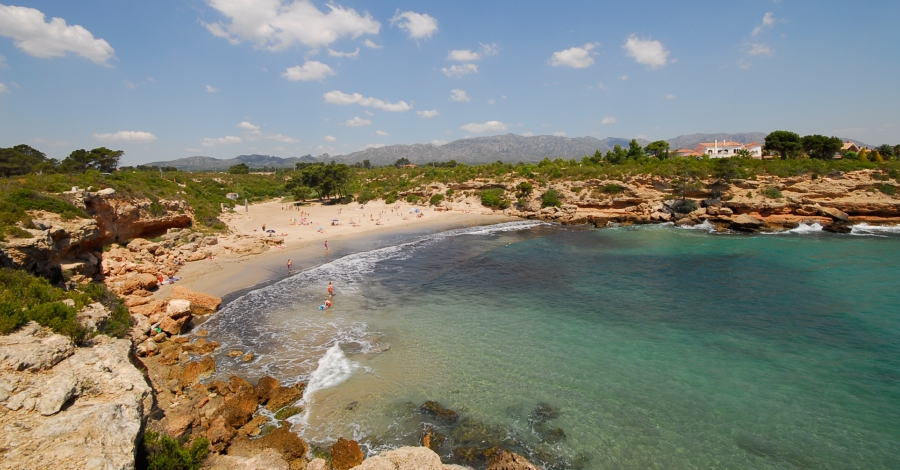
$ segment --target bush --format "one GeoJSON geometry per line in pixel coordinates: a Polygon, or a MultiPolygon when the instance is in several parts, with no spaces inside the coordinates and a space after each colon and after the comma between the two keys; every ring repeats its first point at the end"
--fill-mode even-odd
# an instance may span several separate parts
{"type": "Polygon", "coordinates": [[[407,203],[416,204],[421,199],[419,195],[413,194],[408,194],[406,198],[407,203]]]}
{"type": "Polygon", "coordinates": [[[510,203],[504,196],[504,191],[500,188],[493,188],[491,189],[482,190],[480,196],[482,205],[495,209],[505,209],[509,207],[510,203]]]}
{"type": "Polygon", "coordinates": [[[782,192],[778,189],[772,186],[767,186],[758,191],[765,197],[771,199],[778,199],[783,197],[782,192]]]}
{"type": "Polygon", "coordinates": [[[395,203],[398,199],[398,195],[396,191],[393,191],[389,193],[384,197],[385,204],[391,204],[395,203]]]}
{"type": "Polygon", "coordinates": [[[524,181],[519,183],[516,187],[519,197],[523,198],[529,196],[533,189],[533,184],[527,181],[524,181]]]}
{"type": "Polygon", "coordinates": [[[359,195],[357,196],[356,201],[361,204],[364,204],[370,201],[374,200],[378,198],[377,194],[373,191],[367,188],[361,191],[359,195]]]}
{"type": "Polygon", "coordinates": [[[879,186],[879,191],[885,194],[890,196],[894,196],[897,192],[897,188],[894,186],[886,184],[879,186]]]}
{"type": "Polygon", "coordinates": [[[451,197],[455,194],[455,190],[453,189],[448,189],[445,194],[446,194],[447,197],[451,197]]]}
{"type": "Polygon", "coordinates": [[[556,207],[560,207],[562,204],[560,197],[560,193],[554,189],[550,189],[544,193],[541,197],[541,204],[542,208],[550,207],[551,206],[556,207]]]}
{"type": "Polygon", "coordinates": [[[5,335],[24,325],[28,320],[24,312],[16,306],[7,302],[0,302],[0,334],[5,335]]]}
{"type": "Polygon", "coordinates": [[[689,199],[681,199],[672,204],[672,208],[676,213],[685,214],[692,212],[698,209],[700,207],[696,201],[689,199]]]}
{"type": "Polygon", "coordinates": [[[444,199],[444,195],[440,194],[436,194],[431,197],[429,202],[432,206],[436,206],[440,204],[444,199]]]}
{"type": "Polygon", "coordinates": [[[618,185],[613,183],[608,183],[599,189],[602,193],[611,194],[617,194],[621,193],[625,191],[625,189],[618,185]]]}
{"type": "Polygon", "coordinates": [[[185,446],[181,442],[166,435],[150,431],[145,434],[144,443],[147,459],[147,469],[152,470],[196,470],[200,468],[209,451],[209,441],[205,438],[195,439],[189,446],[185,446]]]}

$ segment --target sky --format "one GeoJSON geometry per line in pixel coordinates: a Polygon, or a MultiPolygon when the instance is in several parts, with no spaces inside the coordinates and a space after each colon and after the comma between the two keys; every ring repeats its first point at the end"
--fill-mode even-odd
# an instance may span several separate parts
{"type": "Polygon", "coordinates": [[[872,145],[900,143],[900,43],[895,36],[900,4],[897,0],[806,0],[558,1],[506,0],[453,2],[338,0],[328,3],[317,0],[25,0],[0,4],[0,147],[28,144],[60,160],[76,149],[104,146],[125,151],[122,166],[200,155],[223,158],[255,153],[287,157],[347,154],[373,146],[420,143],[443,144],[460,138],[505,134],[665,139],[694,133],[791,131],[856,139],[872,145]]]}

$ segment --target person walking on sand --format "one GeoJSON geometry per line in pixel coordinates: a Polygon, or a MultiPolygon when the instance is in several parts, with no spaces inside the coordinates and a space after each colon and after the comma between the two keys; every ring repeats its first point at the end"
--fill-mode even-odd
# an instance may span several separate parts
{"type": "Polygon", "coordinates": [[[329,283],[327,290],[330,297],[333,297],[334,295],[334,291],[333,284],[334,283],[330,282],[329,283]]]}
{"type": "Polygon", "coordinates": [[[289,258],[287,261],[287,267],[288,273],[289,275],[292,271],[292,260],[289,258]]]}
{"type": "Polygon", "coordinates": [[[325,240],[324,244],[324,248],[327,252],[328,248],[328,244],[327,240],[325,240]]]}

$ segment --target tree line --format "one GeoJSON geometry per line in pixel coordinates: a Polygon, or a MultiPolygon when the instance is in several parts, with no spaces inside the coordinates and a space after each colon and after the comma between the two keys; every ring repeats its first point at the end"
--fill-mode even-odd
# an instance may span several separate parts
{"type": "Polygon", "coordinates": [[[21,144],[10,148],[0,148],[0,175],[6,177],[24,175],[32,173],[82,173],[89,170],[97,170],[104,173],[110,173],[116,170],[124,151],[120,150],[113,150],[103,147],[90,150],[81,149],[71,152],[69,156],[61,161],[47,157],[44,153],[25,144],[21,144]]]}

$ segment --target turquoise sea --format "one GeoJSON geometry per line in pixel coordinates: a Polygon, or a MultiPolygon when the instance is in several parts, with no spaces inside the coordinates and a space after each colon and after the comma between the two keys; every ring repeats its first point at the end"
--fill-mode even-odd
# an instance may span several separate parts
{"type": "MultiPolygon", "coordinates": [[[[453,449],[509,446],[545,468],[625,469],[740,468],[781,469],[900,469],[900,232],[858,225],[850,235],[823,234],[815,225],[780,234],[721,234],[663,226],[589,228],[518,222],[447,232],[384,237],[337,250],[321,264],[234,298],[205,327],[223,344],[217,356],[217,378],[274,376],[284,382],[309,381],[304,414],[291,418],[296,431],[314,444],[328,445],[339,436],[358,439],[370,453],[416,443],[426,424],[448,436],[440,452],[445,462],[459,461],[466,452],[453,449]],[[456,424],[441,423],[417,411],[425,400],[435,400],[461,414],[456,424]],[[329,280],[336,284],[335,308],[320,312],[329,280]],[[226,356],[233,348],[253,352],[258,357],[248,365],[226,356]]],[[[466,464],[484,468],[477,460],[466,464]]]]}

